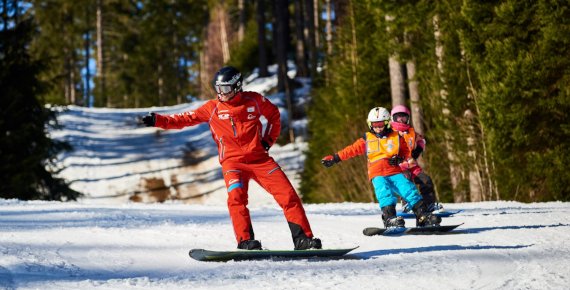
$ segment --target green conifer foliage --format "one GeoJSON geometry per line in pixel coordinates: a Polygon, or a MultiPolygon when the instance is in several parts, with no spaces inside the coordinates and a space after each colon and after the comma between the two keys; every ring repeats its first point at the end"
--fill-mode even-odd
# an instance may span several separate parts
{"type": "Polygon", "coordinates": [[[503,1],[499,3],[482,5],[476,1],[467,1],[462,10],[469,25],[463,31],[464,40],[480,83],[481,120],[489,134],[486,141],[491,149],[501,199],[512,199],[528,201],[536,201],[558,199],[567,201],[570,197],[570,173],[566,168],[570,158],[570,148],[565,140],[570,139],[568,127],[570,119],[568,112],[570,108],[569,83],[570,69],[570,7],[566,1],[503,1]]]}
{"type": "Polygon", "coordinates": [[[344,19],[335,40],[335,52],[327,61],[325,74],[315,85],[313,100],[308,112],[309,118],[309,129],[311,136],[301,189],[305,200],[313,202],[348,201],[374,201],[374,195],[367,175],[366,158],[362,156],[345,161],[331,168],[325,169],[320,162],[322,157],[334,153],[362,137],[368,130],[366,120],[369,110],[377,106],[390,107],[389,79],[387,69],[388,55],[384,46],[385,39],[383,23],[375,17],[373,5],[368,1],[354,1],[347,9],[353,13],[353,19],[344,19]]]}
{"type": "Polygon", "coordinates": [[[32,20],[28,19],[17,23],[12,27],[3,27],[0,31],[0,116],[0,175],[3,179],[0,183],[0,198],[60,200],[76,199],[80,194],[70,189],[64,181],[53,176],[55,170],[54,159],[61,150],[68,147],[64,144],[54,142],[48,138],[46,126],[55,121],[53,114],[44,108],[40,100],[40,94],[45,90],[45,85],[39,79],[39,75],[44,68],[41,63],[30,58],[28,50],[33,31],[32,20]]]}

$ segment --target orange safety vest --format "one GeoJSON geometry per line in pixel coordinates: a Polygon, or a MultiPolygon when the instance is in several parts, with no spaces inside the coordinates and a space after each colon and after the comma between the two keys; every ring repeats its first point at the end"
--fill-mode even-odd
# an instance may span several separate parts
{"type": "Polygon", "coordinates": [[[403,133],[402,136],[405,140],[406,143],[410,151],[416,148],[416,133],[414,129],[415,128],[410,127],[407,131],[400,131],[400,133],[403,133]]]}
{"type": "Polygon", "coordinates": [[[397,132],[393,132],[382,138],[379,138],[374,134],[368,131],[365,136],[366,144],[366,152],[369,163],[373,163],[377,161],[382,159],[386,159],[398,154],[400,150],[399,136],[397,132]]]}

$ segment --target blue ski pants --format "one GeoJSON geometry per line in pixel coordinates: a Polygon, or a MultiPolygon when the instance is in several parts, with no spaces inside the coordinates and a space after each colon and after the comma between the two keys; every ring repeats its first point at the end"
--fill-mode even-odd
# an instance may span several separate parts
{"type": "Polygon", "coordinates": [[[375,192],[376,197],[379,203],[380,208],[397,204],[397,196],[393,193],[397,194],[413,208],[417,202],[419,202],[422,198],[414,184],[401,173],[389,176],[378,176],[373,178],[372,182],[375,192]]]}

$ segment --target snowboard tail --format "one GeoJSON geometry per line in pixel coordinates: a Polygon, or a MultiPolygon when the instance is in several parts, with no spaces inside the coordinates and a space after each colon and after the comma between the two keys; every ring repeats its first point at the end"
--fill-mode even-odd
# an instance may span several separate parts
{"type": "Polygon", "coordinates": [[[421,227],[399,228],[389,228],[389,229],[373,227],[364,228],[363,233],[364,235],[369,236],[382,235],[387,236],[410,235],[408,234],[414,235],[445,234],[462,225],[461,223],[456,225],[434,226],[421,227]]]}
{"type": "Polygon", "coordinates": [[[327,249],[295,250],[247,250],[225,251],[214,251],[203,249],[192,249],[189,253],[190,257],[199,261],[212,261],[223,262],[233,260],[253,260],[260,259],[283,258],[295,259],[298,258],[315,258],[313,257],[331,258],[340,257],[359,247],[354,248],[340,249],[327,249]]]}

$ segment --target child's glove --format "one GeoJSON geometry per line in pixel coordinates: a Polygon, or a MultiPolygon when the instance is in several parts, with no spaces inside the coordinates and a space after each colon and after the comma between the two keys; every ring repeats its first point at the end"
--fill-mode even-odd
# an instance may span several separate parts
{"type": "Polygon", "coordinates": [[[423,148],[420,146],[415,146],[417,147],[413,149],[411,153],[412,158],[417,159],[418,159],[418,158],[421,154],[423,152],[423,148]]]}
{"type": "Polygon", "coordinates": [[[397,155],[395,155],[387,161],[392,166],[399,166],[399,164],[403,162],[404,158],[397,155]]]}
{"type": "Polygon", "coordinates": [[[341,161],[340,157],[336,153],[333,155],[329,155],[324,157],[321,161],[322,164],[327,168],[332,166],[341,161]]]}

